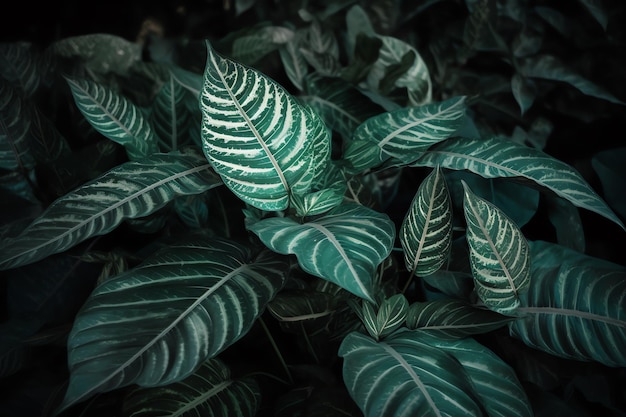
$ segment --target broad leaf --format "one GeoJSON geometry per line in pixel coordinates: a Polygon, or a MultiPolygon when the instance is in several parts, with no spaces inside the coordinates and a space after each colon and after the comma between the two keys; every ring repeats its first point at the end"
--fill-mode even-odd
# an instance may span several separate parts
{"type": "Polygon", "coordinates": [[[613,221],[626,230],[622,222],[575,169],[565,163],[560,161],[541,151],[503,139],[493,138],[484,140],[478,139],[452,138],[431,148],[411,166],[440,166],[444,168],[459,170],[466,169],[485,178],[507,177],[512,178],[519,177],[531,180],[573,203],[575,205],[595,212],[613,221]]]}
{"type": "Polygon", "coordinates": [[[526,294],[521,297],[521,305],[517,311],[524,315],[509,325],[511,334],[520,339],[530,346],[557,356],[578,360],[599,362],[611,367],[625,367],[626,363],[623,347],[626,343],[626,308],[624,301],[626,294],[626,270],[623,266],[588,256],[562,246],[545,242],[538,241],[531,244],[533,260],[531,284],[526,294]]]}
{"type": "Polygon", "coordinates": [[[158,151],[157,140],[149,121],[144,117],[140,109],[128,99],[109,88],[87,79],[74,79],[66,78],[78,108],[94,129],[104,136],[124,146],[130,160],[140,160],[158,151]]]}
{"type": "Polygon", "coordinates": [[[520,304],[519,298],[526,290],[530,282],[530,255],[527,241],[513,221],[494,205],[478,197],[463,183],[465,189],[464,212],[467,225],[467,239],[470,250],[470,258],[477,294],[484,304],[492,310],[504,314],[512,314],[520,304]]]}
{"type": "Polygon", "coordinates": [[[362,298],[374,302],[374,294],[373,281],[376,268],[391,252],[395,235],[395,228],[392,221],[385,215],[357,204],[341,204],[322,217],[301,224],[288,217],[277,217],[260,220],[248,228],[262,240],[265,245],[274,251],[283,254],[295,254],[302,269],[311,274],[334,283],[362,298]]]}
{"type": "Polygon", "coordinates": [[[260,407],[261,398],[260,389],[256,381],[250,378],[233,379],[229,368],[220,359],[214,358],[205,362],[195,373],[183,380],[163,387],[149,388],[137,388],[126,395],[123,406],[122,415],[129,417],[139,417],[157,413],[164,416],[200,415],[208,417],[249,416],[254,416],[260,407]]]}
{"type": "Polygon", "coordinates": [[[447,259],[450,252],[452,233],[452,207],[448,190],[442,171],[437,167],[425,179],[420,186],[401,225],[399,236],[404,253],[406,269],[419,276],[428,275],[439,269],[447,259]]]}
{"type": "Polygon", "coordinates": [[[87,300],[77,316],[68,340],[70,382],[61,409],[65,409],[98,393],[133,384],[146,387],[160,386],[177,382],[193,374],[204,361],[214,357],[247,333],[268,303],[283,286],[287,278],[288,262],[267,251],[257,256],[247,247],[235,242],[199,235],[162,249],[136,268],[108,280],[98,286],[87,300]]]}
{"type": "Polygon", "coordinates": [[[12,268],[40,260],[51,254],[61,252],[91,237],[105,234],[117,227],[123,220],[146,216],[163,207],[177,196],[197,194],[217,186],[221,184],[206,161],[198,156],[175,154],[155,154],[140,162],[129,162],[115,168],[96,179],[59,198],[52,204],[17,237],[5,240],[0,248],[0,269],[12,268]]]}
{"type": "Polygon", "coordinates": [[[308,137],[310,120],[303,107],[279,85],[259,72],[218,55],[207,41],[208,56],[204,76],[204,81],[200,102],[202,113],[202,132],[203,146],[206,157],[231,191],[244,201],[257,208],[268,211],[283,210],[288,207],[290,192],[304,193],[308,191],[312,180],[311,165],[313,153],[311,142],[308,137]]]}

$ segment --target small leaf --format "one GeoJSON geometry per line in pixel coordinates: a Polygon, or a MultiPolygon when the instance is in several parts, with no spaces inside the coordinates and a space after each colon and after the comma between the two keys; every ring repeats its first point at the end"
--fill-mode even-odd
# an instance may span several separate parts
{"type": "Polygon", "coordinates": [[[407,300],[403,294],[396,294],[386,299],[382,303],[377,313],[376,322],[378,337],[383,338],[390,334],[402,326],[405,322],[409,305],[407,300]]]}
{"type": "Polygon", "coordinates": [[[298,90],[304,90],[303,81],[309,70],[307,62],[300,50],[304,42],[306,31],[306,29],[299,29],[294,32],[294,36],[287,42],[281,45],[278,50],[285,72],[289,79],[298,90]]]}
{"type": "Polygon", "coordinates": [[[187,144],[188,138],[187,133],[190,116],[189,110],[186,106],[185,99],[186,91],[183,86],[174,79],[174,77],[169,77],[157,94],[151,107],[151,114],[150,121],[158,138],[159,148],[162,152],[176,151],[183,145],[187,144]]]}
{"type": "Polygon", "coordinates": [[[144,117],[140,109],[133,104],[129,99],[108,88],[86,79],[76,79],[66,78],[78,108],[93,128],[106,137],[124,146],[131,160],[139,160],[159,151],[157,141],[149,121],[144,117]]]}
{"type": "Polygon", "coordinates": [[[511,79],[511,89],[514,97],[518,104],[520,108],[521,114],[524,115],[528,109],[532,106],[536,96],[534,89],[533,81],[523,77],[519,73],[515,73],[511,79]]]}
{"type": "Polygon", "coordinates": [[[429,275],[439,269],[447,259],[450,252],[452,233],[452,207],[445,179],[438,167],[431,172],[421,184],[401,225],[400,232],[400,240],[403,249],[406,268],[417,276],[429,275]]]}
{"type": "Polygon", "coordinates": [[[512,314],[520,304],[519,298],[528,288],[530,281],[530,258],[528,244],[518,227],[502,212],[494,205],[474,195],[467,185],[463,183],[465,190],[464,211],[467,224],[467,239],[470,249],[470,258],[478,296],[486,306],[494,311],[504,314],[512,314]]]}

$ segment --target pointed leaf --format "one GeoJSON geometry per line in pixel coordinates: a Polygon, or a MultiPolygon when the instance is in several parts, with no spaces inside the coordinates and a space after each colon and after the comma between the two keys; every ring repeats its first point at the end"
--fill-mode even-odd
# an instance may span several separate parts
{"type": "Polygon", "coordinates": [[[289,203],[289,195],[292,191],[301,193],[309,190],[312,177],[310,167],[313,151],[308,136],[309,129],[307,113],[283,88],[261,73],[218,55],[207,41],[208,56],[204,76],[204,81],[200,104],[202,111],[202,132],[203,146],[206,157],[231,191],[244,201],[257,208],[268,211],[285,210],[289,203]]]}
{"type": "Polygon", "coordinates": [[[539,150],[524,146],[504,139],[494,138],[484,140],[480,139],[452,138],[427,150],[423,156],[411,166],[427,166],[434,167],[438,165],[444,168],[459,170],[466,169],[485,178],[510,177],[521,177],[529,179],[542,186],[547,188],[578,206],[595,212],[613,221],[626,230],[622,222],[575,169],[539,150]]]}
{"type": "Polygon", "coordinates": [[[553,355],[570,359],[599,362],[607,366],[616,367],[626,367],[626,357],[622,349],[626,342],[626,306],[624,302],[626,295],[626,269],[622,266],[600,259],[591,257],[559,245],[538,241],[531,244],[533,262],[531,284],[526,294],[521,297],[521,305],[518,311],[524,315],[509,325],[511,334],[531,347],[545,351],[553,355]]]}
{"type": "Polygon", "coordinates": [[[389,298],[385,299],[381,305],[377,313],[376,322],[379,337],[384,337],[390,334],[403,325],[405,322],[409,305],[406,297],[402,294],[395,294],[389,298]]]}
{"type": "Polygon", "coordinates": [[[288,217],[264,219],[252,225],[249,229],[257,235],[267,247],[281,254],[295,254],[301,267],[307,272],[336,284],[360,297],[373,302],[374,296],[372,285],[376,267],[390,254],[395,236],[395,228],[392,221],[385,215],[357,204],[344,204],[335,208],[322,217],[305,223],[299,223],[288,217]]]}
{"type": "Polygon", "coordinates": [[[250,378],[233,379],[229,368],[220,359],[214,358],[205,362],[194,374],[179,382],[167,386],[155,388],[139,388],[132,391],[125,397],[123,406],[122,415],[129,417],[139,417],[157,413],[164,416],[178,416],[194,414],[208,417],[251,416],[255,415],[261,404],[260,389],[256,381],[250,378]]]}
{"type": "Polygon", "coordinates": [[[17,237],[5,240],[0,248],[0,269],[7,269],[34,262],[54,253],[61,252],[91,237],[105,234],[117,227],[125,219],[142,217],[151,214],[179,195],[190,195],[200,193],[220,184],[206,160],[198,156],[174,154],[155,154],[141,162],[129,162],[115,168],[105,174],[58,199],[17,237]]]}
{"type": "Polygon", "coordinates": [[[106,281],[96,288],[83,306],[74,323],[68,342],[70,381],[61,409],[65,409],[98,393],[133,384],[148,387],[161,386],[179,381],[193,374],[204,361],[214,357],[247,333],[268,303],[283,286],[287,277],[288,262],[267,251],[255,258],[249,248],[235,242],[199,235],[162,249],[136,268],[106,281]]]}
{"type": "Polygon", "coordinates": [[[439,269],[447,259],[450,251],[452,236],[452,206],[445,179],[439,167],[431,172],[421,184],[401,225],[400,232],[400,242],[403,249],[406,268],[418,276],[428,275],[439,269]]]}
{"type": "Polygon", "coordinates": [[[77,106],[93,128],[106,137],[124,146],[131,160],[139,160],[157,152],[158,148],[155,135],[149,122],[143,115],[140,109],[127,98],[108,88],[86,79],[74,79],[66,78],[77,106]]]}
{"type": "Polygon", "coordinates": [[[187,92],[182,85],[175,80],[174,77],[169,77],[157,94],[151,107],[150,121],[158,138],[159,148],[162,152],[176,151],[188,141],[187,131],[190,117],[190,113],[185,102],[187,92]]]}
{"type": "Polygon", "coordinates": [[[511,314],[520,304],[519,298],[526,290],[530,282],[530,258],[528,244],[525,238],[513,221],[494,205],[478,197],[463,183],[465,191],[464,212],[467,225],[467,239],[470,250],[470,256],[472,271],[476,285],[477,294],[484,304],[494,311],[504,314],[511,314]]]}
{"type": "Polygon", "coordinates": [[[607,29],[608,19],[608,13],[606,9],[606,4],[601,0],[578,0],[583,5],[602,27],[605,31],[607,29]]]}
{"type": "Polygon", "coordinates": [[[299,29],[294,32],[294,36],[287,42],[279,47],[279,53],[284,70],[289,79],[298,90],[303,90],[303,81],[309,70],[307,61],[301,53],[300,49],[304,43],[304,38],[306,33],[306,29],[299,29]]]}

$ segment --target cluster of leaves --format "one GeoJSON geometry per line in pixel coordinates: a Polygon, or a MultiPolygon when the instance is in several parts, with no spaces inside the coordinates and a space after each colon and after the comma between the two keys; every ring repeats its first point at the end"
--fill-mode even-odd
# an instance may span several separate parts
{"type": "Polygon", "coordinates": [[[556,124],[568,116],[592,123],[623,111],[625,92],[601,86],[566,54],[608,37],[609,9],[594,1],[578,1],[574,15],[523,0],[434,0],[420,2],[339,0],[325,4],[291,2],[284,20],[267,20],[269,6],[260,1],[236,1],[233,12],[259,20],[223,37],[180,41],[155,37],[146,47],[107,33],[61,38],[43,51],[26,43],[0,44],[0,183],[3,199],[0,257],[5,301],[0,348],[0,374],[6,386],[2,402],[7,415],[325,415],[474,415],[481,416],[582,415],[625,415],[626,269],[619,262],[587,253],[584,216],[590,215],[612,236],[623,239],[626,208],[619,186],[624,176],[617,146],[588,157],[592,177],[550,151],[556,124]],[[593,27],[573,33],[572,21],[593,27]],[[427,22],[422,31],[409,28],[427,22]]]}

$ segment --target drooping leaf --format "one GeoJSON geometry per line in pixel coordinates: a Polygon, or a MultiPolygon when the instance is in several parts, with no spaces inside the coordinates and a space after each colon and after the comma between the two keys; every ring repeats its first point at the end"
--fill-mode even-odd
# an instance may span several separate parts
{"type": "Polygon", "coordinates": [[[374,289],[372,285],[376,268],[390,253],[395,236],[395,228],[392,221],[385,215],[357,204],[347,203],[336,207],[323,216],[309,222],[299,223],[288,217],[277,217],[260,220],[248,228],[259,237],[265,245],[274,251],[283,254],[295,254],[302,269],[311,274],[334,283],[362,298],[374,302],[374,289]]]}
{"type": "Polygon", "coordinates": [[[161,386],[180,381],[194,373],[204,361],[214,357],[247,333],[268,303],[286,282],[288,262],[267,251],[255,256],[250,248],[235,242],[203,235],[188,238],[159,251],[134,269],[104,282],[94,290],[77,316],[68,340],[70,383],[60,410],[85,400],[98,393],[133,384],[145,387],[161,386]]]}
{"type": "Polygon", "coordinates": [[[476,196],[467,185],[463,183],[465,191],[464,208],[464,213],[467,225],[467,239],[470,250],[470,257],[473,275],[475,280],[477,295],[487,307],[499,313],[506,314],[512,313],[520,304],[519,298],[526,290],[530,282],[530,253],[526,239],[513,221],[494,205],[476,196]]]}
{"type": "Polygon", "coordinates": [[[509,324],[511,334],[531,347],[545,351],[553,355],[570,359],[599,362],[611,367],[625,367],[626,359],[622,347],[626,342],[626,306],[623,301],[626,296],[626,271],[624,267],[598,258],[594,258],[556,244],[540,241],[530,243],[533,259],[531,284],[526,293],[521,296],[521,305],[517,310],[523,316],[509,324]]]}
{"type": "Polygon", "coordinates": [[[404,254],[406,269],[418,276],[429,275],[440,268],[447,259],[450,251],[452,236],[452,207],[448,190],[442,171],[437,167],[425,179],[420,186],[401,225],[399,235],[404,254]]]}
{"type": "Polygon", "coordinates": [[[66,78],[77,106],[86,119],[93,128],[106,137],[124,146],[130,160],[140,160],[158,151],[157,139],[149,122],[138,107],[127,98],[107,87],[86,79],[76,79],[66,78]]]}
{"type": "Polygon", "coordinates": [[[371,117],[358,126],[343,157],[351,162],[355,169],[360,170],[374,166],[373,163],[393,157],[405,163],[412,162],[431,146],[452,136],[462,124],[465,114],[465,97],[461,96],[449,99],[442,102],[428,104],[417,107],[409,107],[371,117]],[[373,153],[372,163],[367,164],[356,162],[362,152],[361,145],[367,150],[367,143],[371,149],[367,153],[373,153]]]}
{"type": "Polygon", "coordinates": [[[246,203],[266,211],[283,210],[289,206],[289,195],[292,191],[301,193],[308,192],[312,180],[311,165],[313,150],[308,137],[310,121],[303,107],[279,85],[259,72],[218,55],[207,41],[208,56],[204,76],[204,82],[200,103],[202,110],[202,132],[203,146],[206,157],[231,191],[246,203]]]}
{"type": "Polygon", "coordinates": [[[428,333],[439,338],[454,339],[490,332],[504,326],[513,319],[487,309],[474,307],[465,301],[446,298],[427,302],[415,302],[409,306],[406,322],[408,328],[428,333]]]}
{"type": "Polygon", "coordinates": [[[157,413],[164,416],[203,415],[207,417],[254,416],[260,407],[261,399],[260,389],[256,381],[250,378],[233,379],[229,368],[219,358],[214,358],[207,361],[193,374],[183,380],[167,386],[151,388],[138,388],[125,395],[122,413],[124,417],[139,417],[157,413]]]}
{"type": "Polygon", "coordinates": [[[360,333],[352,332],[343,340],[338,355],[343,358],[343,378],[350,394],[366,417],[394,416],[398,415],[467,416],[482,416],[481,408],[460,363],[442,350],[422,341],[419,332],[405,331],[396,332],[380,342],[360,333]]]}
{"type": "Polygon", "coordinates": [[[115,168],[96,179],[59,198],[52,204],[17,237],[4,240],[0,249],[0,269],[7,269],[34,262],[54,253],[61,252],[91,237],[108,233],[119,225],[125,219],[147,216],[162,207],[177,196],[197,194],[219,185],[220,181],[211,170],[210,165],[200,156],[176,154],[155,154],[140,162],[129,162],[115,168]]]}
{"type": "Polygon", "coordinates": [[[186,106],[185,99],[187,92],[182,85],[171,76],[163,85],[157,94],[151,107],[150,122],[158,139],[159,151],[164,152],[175,151],[188,142],[187,130],[189,124],[190,114],[189,110],[186,106]]]}
{"type": "Polygon", "coordinates": [[[427,166],[434,167],[438,165],[444,168],[460,170],[466,169],[486,178],[506,177],[510,178],[521,177],[534,181],[540,186],[545,187],[571,202],[575,205],[595,212],[613,221],[626,230],[622,222],[575,169],[563,162],[556,159],[541,151],[499,138],[481,139],[469,139],[460,137],[447,140],[430,148],[411,166],[427,166]]]}

